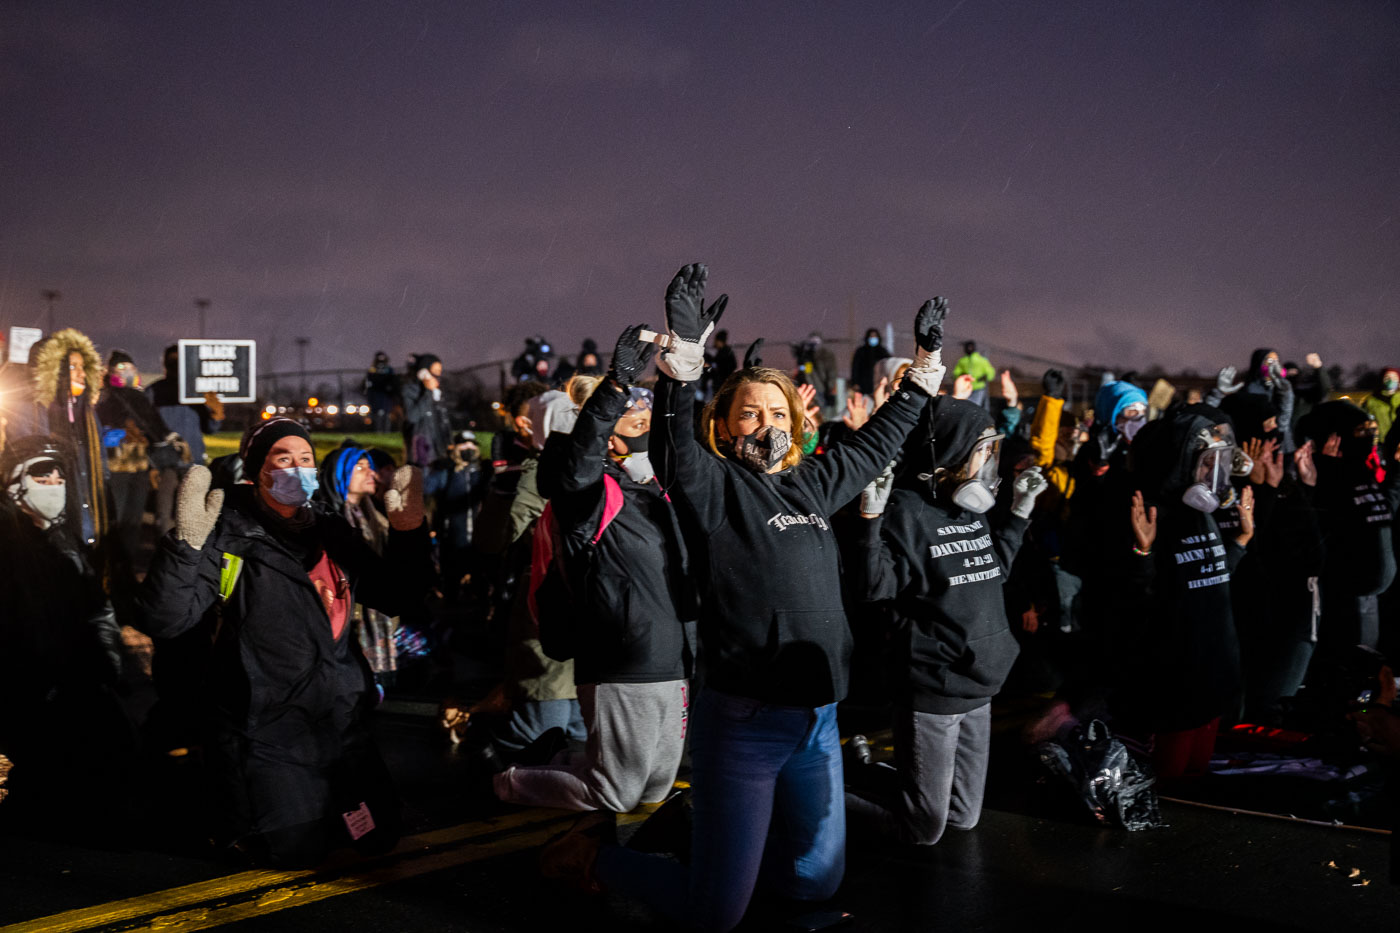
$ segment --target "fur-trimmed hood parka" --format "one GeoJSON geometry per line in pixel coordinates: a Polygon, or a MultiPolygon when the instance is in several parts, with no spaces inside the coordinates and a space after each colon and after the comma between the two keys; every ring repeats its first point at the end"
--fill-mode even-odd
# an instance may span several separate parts
{"type": "Polygon", "coordinates": [[[35,403],[46,408],[58,398],[60,385],[67,389],[67,361],[69,354],[76,351],[82,355],[87,388],[86,393],[89,403],[96,402],[103,380],[104,368],[102,360],[91,339],[76,329],[66,328],[54,333],[35,350],[31,363],[35,389],[35,403]]]}
{"type": "Polygon", "coordinates": [[[31,366],[34,382],[34,408],[39,433],[46,433],[69,443],[75,451],[76,483],[80,499],[82,538],[90,546],[97,548],[106,532],[109,512],[107,494],[108,467],[102,441],[102,429],[95,411],[104,373],[102,358],[89,338],[76,329],[66,328],[54,333],[32,353],[31,366]],[[71,395],[68,374],[68,357],[73,351],[82,355],[86,389],[78,396],[71,395]]]}

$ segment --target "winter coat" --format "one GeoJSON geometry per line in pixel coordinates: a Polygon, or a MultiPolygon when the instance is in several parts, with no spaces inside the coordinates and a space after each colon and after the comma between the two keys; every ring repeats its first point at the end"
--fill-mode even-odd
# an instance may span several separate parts
{"type": "Polygon", "coordinates": [[[167,427],[181,437],[189,447],[192,464],[204,464],[206,460],[204,436],[221,430],[222,420],[216,418],[208,406],[203,404],[181,404],[177,372],[168,372],[166,376],[147,387],[146,394],[167,427]]]}
{"type": "Polygon", "coordinates": [[[608,459],[608,438],[627,408],[629,394],[604,381],[584,405],[561,456],[550,457],[555,445],[548,446],[540,467],[539,485],[551,503],[571,580],[579,583],[577,614],[568,624],[576,626],[575,680],[579,683],[652,683],[679,680],[687,677],[685,623],[696,618],[695,596],[687,575],[686,553],[674,513],[656,480],[638,485],[608,459]],[[605,473],[622,490],[623,504],[595,546],[590,545],[603,517],[605,473]]]}
{"type": "Polygon", "coordinates": [[[323,552],[340,569],[347,599],[396,616],[426,592],[430,559],[426,526],[406,532],[390,530],[384,557],[379,557],[341,516],[318,504],[313,526],[300,538],[289,536],[256,502],[252,485],[227,490],[224,509],[203,548],[196,550],[170,532],[163,538],[136,599],[147,634],[169,639],[212,620],[213,646],[207,679],[206,720],[212,742],[228,760],[222,777],[234,808],[235,832],[264,832],[327,816],[327,779],[370,746],[366,720],[377,699],[371,672],[348,622],[334,638],[326,606],[307,572],[323,552]],[[228,599],[220,600],[221,575],[229,554],[243,560],[228,599]]]}
{"type": "Polygon", "coordinates": [[[405,446],[405,458],[407,463],[425,467],[446,457],[451,434],[451,427],[447,406],[439,399],[435,399],[433,390],[427,389],[421,381],[414,379],[403,387],[402,396],[404,411],[403,431],[405,446]]]}
{"type": "Polygon", "coordinates": [[[1400,391],[1387,396],[1377,392],[1367,396],[1360,402],[1360,407],[1378,423],[1379,437],[1384,438],[1388,435],[1400,412],[1400,391]]]}
{"type": "Polygon", "coordinates": [[[80,500],[82,537],[89,547],[98,548],[101,544],[109,527],[110,509],[107,485],[109,470],[101,438],[101,426],[95,413],[104,371],[101,359],[90,339],[75,329],[68,328],[56,332],[32,353],[31,363],[34,379],[34,398],[38,433],[46,433],[69,444],[75,452],[76,482],[80,500]],[[71,352],[79,352],[83,358],[86,387],[81,396],[72,396],[69,389],[68,357],[71,352]]]}
{"type": "Polygon", "coordinates": [[[165,444],[172,432],[144,393],[136,388],[109,386],[104,389],[96,407],[98,418],[104,427],[126,430],[126,435],[109,457],[110,469],[114,472],[136,473],[145,472],[152,468],[151,447],[165,444]]]}
{"type": "Polygon", "coordinates": [[[115,684],[121,671],[122,640],[120,630],[102,585],[73,534],[62,524],[41,531],[24,511],[6,502],[0,504],[0,592],[4,593],[5,609],[0,615],[0,654],[5,668],[0,680],[0,722],[20,716],[55,690],[115,684]]]}
{"type": "MultiPolygon", "coordinates": [[[[512,698],[539,701],[577,698],[573,660],[560,662],[550,658],[543,651],[528,606],[526,581],[529,573],[532,537],[535,523],[547,503],[537,488],[539,455],[533,452],[523,463],[508,517],[513,539],[505,560],[517,568],[517,584],[507,626],[505,678],[508,693],[512,698]]],[[[556,444],[564,435],[555,435],[556,444]]]]}
{"type": "Polygon", "coordinates": [[[843,607],[837,546],[829,521],[832,514],[850,501],[893,460],[928,399],[919,388],[905,383],[862,429],[824,453],[774,474],[763,474],[704,449],[691,431],[696,386],[662,375],[657,387],[653,456],[658,476],[678,508],[702,601],[699,635],[707,684],[723,692],[781,705],[815,707],[839,701],[847,694],[852,640],[843,607]]]}
{"type": "Polygon", "coordinates": [[[996,377],[996,371],[990,362],[988,358],[978,352],[974,351],[961,357],[957,362],[951,374],[953,378],[963,375],[970,375],[973,380],[973,391],[986,388],[988,381],[996,377]]]}

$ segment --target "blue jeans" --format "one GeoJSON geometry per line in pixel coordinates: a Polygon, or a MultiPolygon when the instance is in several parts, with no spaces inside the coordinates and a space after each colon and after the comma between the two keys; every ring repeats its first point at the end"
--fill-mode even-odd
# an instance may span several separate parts
{"type": "Polygon", "coordinates": [[[699,694],[692,721],[693,838],[690,867],[666,858],[611,846],[600,851],[596,865],[597,878],[609,889],[632,896],[683,925],[706,931],[728,931],[741,921],[757,883],[776,895],[802,900],[824,900],[833,896],[843,877],[845,864],[845,819],[842,764],[834,703],[817,709],[768,705],[756,700],[723,694],[711,689],[699,694]]]}
{"type": "Polygon", "coordinates": [[[586,741],[587,734],[579,704],[576,699],[518,701],[513,704],[507,719],[496,729],[493,737],[498,745],[511,752],[519,752],[551,727],[558,727],[564,730],[568,739],[579,742],[586,741]]]}

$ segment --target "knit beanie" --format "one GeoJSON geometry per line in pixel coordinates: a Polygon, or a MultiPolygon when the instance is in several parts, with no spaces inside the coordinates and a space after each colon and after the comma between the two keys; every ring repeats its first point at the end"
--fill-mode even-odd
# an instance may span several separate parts
{"type": "Polygon", "coordinates": [[[300,422],[284,417],[275,417],[265,421],[255,423],[245,433],[240,445],[240,453],[244,462],[244,475],[249,478],[254,478],[260,473],[271,447],[280,439],[290,436],[299,436],[311,444],[310,432],[300,422]]]}

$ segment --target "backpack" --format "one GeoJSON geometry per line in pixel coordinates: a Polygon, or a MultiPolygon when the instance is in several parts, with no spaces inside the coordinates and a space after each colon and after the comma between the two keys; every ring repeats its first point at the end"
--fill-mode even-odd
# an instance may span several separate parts
{"type": "Polygon", "coordinates": [[[605,473],[603,477],[604,495],[601,520],[586,549],[572,563],[568,560],[551,503],[547,503],[536,522],[531,547],[531,563],[527,599],[527,605],[545,655],[556,661],[569,661],[576,654],[576,627],[572,623],[584,608],[578,592],[602,535],[620,511],[624,502],[622,490],[616,479],[605,473]]]}

